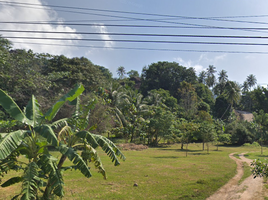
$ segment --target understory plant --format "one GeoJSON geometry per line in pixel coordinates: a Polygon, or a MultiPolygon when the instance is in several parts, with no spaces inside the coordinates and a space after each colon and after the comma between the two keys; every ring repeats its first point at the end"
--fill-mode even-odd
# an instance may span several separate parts
{"type": "Polygon", "coordinates": [[[13,199],[25,199],[29,200],[36,199],[52,199],[54,195],[60,197],[64,197],[64,182],[62,174],[64,170],[73,169],[77,169],[87,178],[91,177],[90,166],[90,162],[94,165],[102,175],[106,178],[106,174],[96,150],[99,145],[105,151],[115,165],[120,165],[119,158],[125,160],[124,156],[116,146],[108,139],[100,135],[93,134],[89,132],[92,128],[88,127],[89,116],[91,107],[95,105],[93,101],[87,106],[80,108],[78,98],[84,90],[83,86],[79,84],[56,102],[45,114],[42,113],[37,100],[33,95],[31,99],[23,111],[19,107],[11,97],[7,93],[0,89],[0,104],[11,117],[25,125],[23,129],[18,130],[7,133],[0,133],[0,175],[3,176],[12,170],[18,171],[20,175],[13,177],[1,184],[1,187],[7,187],[11,185],[20,183],[22,186],[20,193],[13,197],[13,199]],[[71,118],[66,118],[55,121],[53,119],[61,107],[67,102],[76,106],[74,114],[71,118]],[[51,155],[51,149],[57,150],[61,155],[59,160],[51,155]],[[71,166],[63,166],[64,162],[67,158],[72,162],[71,166]],[[21,159],[23,155],[27,161],[21,159]]]}

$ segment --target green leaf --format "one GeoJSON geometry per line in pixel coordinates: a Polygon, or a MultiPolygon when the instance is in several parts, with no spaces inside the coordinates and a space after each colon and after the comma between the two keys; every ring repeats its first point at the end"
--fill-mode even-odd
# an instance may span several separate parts
{"type": "Polygon", "coordinates": [[[99,170],[97,171],[102,174],[105,180],[107,178],[106,175],[105,169],[103,167],[100,157],[99,157],[97,152],[94,148],[89,145],[86,145],[86,149],[83,151],[82,151],[81,155],[83,159],[83,160],[87,161],[88,160],[93,163],[94,163],[95,168],[99,170]]]}
{"type": "Polygon", "coordinates": [[[0,160],[2,160],[6,158],[8,156],[15,150],[17,149],[20,144],[21,144],[26,132],[28,131],[18,130],[18,131],[7,133],[4,138],[0,140],[0,160]]]}
{"type": "Polygon", "coordinates": [[[94,136],[94,135],[87,131],[79,131],[81,132],[77,132],[75,135],[80,138],[82,139],[86,139],[88,144],[90,144],[93,148],[97,148],[99,145],[96,140],[94,136]]]}
{"type": "Polygon", "coordinates": [[[84,90],[84,89],[83,85],[79,84],[76,87],[70,91],[54,104],[48,111],[45,115],[45,118],[50,121],[53,119],[59,110],[64,104],[66,101],[70,101],[71,102],[76,99],[79,95],[81,95],[84,90]]]}
{"type": "Polygon", "coordinates": [[[53,145],[54,146],[58,146],[58,140],[52,128],[48,125],[44,125],[36,127],[35,126],[34,131],[38,132],[41,136],[42,136],[47,139],[47,141],[53,145]]]}
{"type": "Polygon", "coordinates": [[[14,184],[21,182],[23,179],[22,177],[13,177],[11,178],[1,185],[1,187],[7,187],[14,184]]]}
{"type": "Polygon", "coordinates": [[[44,155],[40,157],[40,159],[37,164],[38,164],[40,168],[44,171],[45,174],[48,174],[49,178],[49,182],[51,185],[51,191],[53,191],[53,193],[60,197],[63,197],[64,195],[63,184],[64,186],[63,178],[61,173],[59,169],[58,171],[57,164],[57,159],[54,157],[50,155],[44,155]]]}
{"type": "Polygon", "coordinates": [[[120,156],[121,159],[125,160],[126,158],[123,154],[113,142],[106,138],[100,135],[95,135],[94,133],[94,136],[96,140],[98,143],[110,158],[111,158],[114,163],[115,166],[120,165],[120,163],[117,157],[118,156],[120,156]]]}
{"type": "Polygon", "coordinates": [[[0,104],[6,111],[8,113],[16,120],[21,122],[32,126],[33,125],[33,121],[28,119],[24,114],[19,107],[9,95],[2,90],[0,88],[0,104]]]}
{"type": "Polygon", "coordinates": [[[92,176],[90,170],[88,169],[90,169],[82,158],[72,147],[68,147],[65,145],[61,145],[59,146],[59,150],[63,155],[67,156],[70,161],[72,161],[81,172],[84,176],[88,178],[92,176]]]}
{"type": "Polygon", "coordinates": [[[40,107],[38,102],[34,96],[33,94],[32,97],[30,101],[28,103],[25,110],[26,116],[29,119],[33,121],[33,126],[36,126],[37,124],[40,120],[43,114],[42,115],[42,111],[41,113],[39,106],[40,107]]]}
{"type": "Polygon", "coordinates": [[[38,175],[38,170],[37,172],[38,167],[36,163],[34,162],[30,162],[25,170],[23,178],[22,193],[23,194],[21,198],[23,200],[29,200],[36,199],[36,197],[37,187],[38,187],[36,182],[34,178],[38,175]]]}

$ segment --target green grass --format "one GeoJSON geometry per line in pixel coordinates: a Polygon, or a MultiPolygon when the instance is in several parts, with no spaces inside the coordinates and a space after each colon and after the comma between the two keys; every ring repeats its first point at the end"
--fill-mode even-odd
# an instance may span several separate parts
{"type": "Polygon", "coordinates": [[[239,181],[238,184],[240,185],[244,180],[250,176],[251,176],[252,172],[251,174],[251,167],[245,162],[243,162],[243,168],[244,172],[242,177],[239,181]]]}
{"type": "MultiPolygon", "coordinates": [[[[65,188],[65,199],[112,199],[121,200],[128,199],[132,200],[141,199],[150,199],[154,200],[161,199],[179,199],[183,200],[192,199],[204,199],[214,193],[220,187],[226,183],[229,179],[235,175],[236,171],[236,163],[227,156],[233,152],[246,152],[259,150],[257,148],[239,147],[219,147],[219,151],[215,151],[216,147],[210,145],[210,153],[201,150],[202,145],[198,144],[190,144],[189,147],[188,157],[185,157],[185,151],[180,150],[180,144],[161,148],[151,148],[141,151],[123,151],[127,159],[125,162],[122,161],[120,166],[113,166],[107,156],[101,151],[100,155],[108,176],[108,180],[104,180],[101,175],[97,173],[92,165],[92,177],[88,179],[84,177],[79,171],[68,171],[64,172],[65,188]],[[135,182],[138,186],[134,187],[135,182]]],[[[20,184],[9,188],[0,188],[0,199],[9,199],[20,190],[20,184]]]]}

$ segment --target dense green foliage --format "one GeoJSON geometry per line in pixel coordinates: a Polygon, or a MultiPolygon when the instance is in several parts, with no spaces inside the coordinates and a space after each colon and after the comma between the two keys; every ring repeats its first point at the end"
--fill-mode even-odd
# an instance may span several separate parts
{"type": "Polygon", "coordinates": [[[257,142],[262,146],[268,143],[268,89],[259,86],[255,87],[257,80],[253,74],[249,75],[242,86],[233,80],[228,79],[227,71],[221,70],[218,74],[215,66],[211,65],[197,76],[194,69],[184,67],[175,62],[161,62],[153,63],[143,68],[141,75],[135,70],[126,71],[124,66],[118,67],[117,72],[119,78],[112,78],[112,73],[105,67],[96,65],[86,58],[68,58],[63,55],[37,54],[30,50],[12,49],[12,44],[4,38],[0,38],[0,102],[2,106],[0,110],[0,131],[7,133],[1,135],[0,146],[0,169],[2,174],[11,169],[24,169],[24,176],[15,177],[1,186],[7,186],[18,182],[22,182],[22,197],[28,199],[34,198],[37,194],[37,189],[45,186],[44,197],[48,199],[51,194],[63,196],[63,179],[59,170],[66,169],[63,164],[67,158],[74,163],[71,168],[79,169],[86,178],[91,176],[87,163],[92,161],[105,178],[105,173],[95,148],[100,145],[117,166],[118,162],[117,156],[124,157],[121,153],[106,136],[111,139],[120,138],[127,142],[157,146],[161,143],[181,143],[181,149],[186,148],[186,157],[188,153],[188,143],[201,141],[209,154],[209,143],[235,144],[239,145],[257,142]],[[255,114],[252,120],[244,121],[235,110],[247,111],[255,114]],[[51,145],[62,154],[59,161],[48,152],[47,145],[51,145]],[[30,162],[17,165],[17,157],[20,153],[28,158],[30,162]],[[81,86],[71,90],[77,84],[83,84],[83,90],[81,86]],[[81,155],[77,153],[77,149],[83,150],[81,155]],[[77,98],[84,91],[82,98],[77,98]],[[58,98],[60,100],[53,104],[58,98]]]}

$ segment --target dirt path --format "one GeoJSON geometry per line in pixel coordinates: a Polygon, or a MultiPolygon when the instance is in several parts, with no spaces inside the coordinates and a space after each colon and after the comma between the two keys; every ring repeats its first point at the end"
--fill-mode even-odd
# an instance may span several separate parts
{"type": "Polygon", "coordinates": [[[237,165],[237,174],[226,184],[222,187],[215,193],[206,200],[231,200],[235,199],[246,200],[260,200],[264,199],[263,194],[263,179],[261,178],[255,178],[255,179],[251,176],[246,179],[239,185],[238,184],[239,180],[242,178],[243,174],[243,161],[249,164],[253,161],[244,157],[244,153],[238,156],[242,159],[238,159],[233,156],[234,152],[228,156],[235,161],[237,165]]]}

